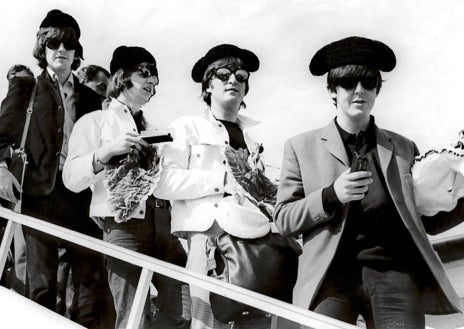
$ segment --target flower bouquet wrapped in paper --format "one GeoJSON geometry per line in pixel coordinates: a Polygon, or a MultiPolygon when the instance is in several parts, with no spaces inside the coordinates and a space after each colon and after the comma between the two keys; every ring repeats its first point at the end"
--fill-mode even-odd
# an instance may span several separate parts
{"type": "Polygon", "coordinates": [[[133,214],[141,202],[145,201],[153,192],[159,180],[159,173],[160,169],[158,152],[156,146],[150,146],[139,151],[135,149],[123,156],[111,160],[106,167],[105,178],[103,182],[108,191],[108,201],[110,208],[114,213],[116,222],[124,222],[131,218],[133,214]]]}
{"type": "Polygon", "coordinates": [[[459,133],[459,139],[450,145],[440,150],[431,150],[422,155],[415,158],[411,169],[415,199],[418,210],[421,214],[429,216],[434,215],[440,211],[450,211],[456,207],[458,199],[464,196],[464,130],[459,133]]]}
{"type": "Polygon", "coordinates": [[[231,170],[236,180],[246,193],[245,196],[260,209],[262,213],[272,220],[272,217],[276,201],[277,185],[273,183],[264,175],[264,166],[260,158],[260,154],[262,153],[262,146],[257,144],[255,149],[249,154],[248,150],[242,149],[235,150],[230,147],[226,147],[225,154],[228,162],[231,168],[231,170]]]}

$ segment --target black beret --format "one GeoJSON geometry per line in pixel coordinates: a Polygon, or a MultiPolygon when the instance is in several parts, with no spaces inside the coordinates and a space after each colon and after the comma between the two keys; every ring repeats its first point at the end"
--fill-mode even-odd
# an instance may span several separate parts
{"type": "Polygon", "coordinates": [[[318,50],[311,60],[309,67],[311,73],[316,76],[321,76],[333,68],[345,65],[354,64],[363,65],[373,69],[377,69],[386,72],[392,71],[396,64],[396,58],[391,48],[382,42],[360,37],[352,36],[329,44],[318,50]]]}
{"type": "Polygon", "coordinates": [[[239,58],[245,64],[246,68],[249,72],[254,72],[258,70],[259,66],[259,60],[257,56],[252,52],[248,50],[240,48],[234,45],[226,44],[222,44],[212,48],[200,59],[196,63],[193,67],[191,75],[193,80],[196,82],[202,82],[203,76],[208,66],[212,63],[218,60],[223,58],[232,57],[239,58]]]}
{"type": "Polygon", "coordinates": [[[76,20],[72,16],[61,11],[57,9],[52,9],[54,10],[49,11],[44,19],[41,24],[39,28],[56,27],[70,27],[74,29],[78,40],[80,37],[80,29],[78,24],[76,20]]]}
{"type": "Polygon", "coordinates": [[[137,65],[144,63],[148,63],[156,65],[156,61],[152,54],[145,49],[141,47],[136,47],[120,46],[114,50],[112,58],[110,64],[110,72],[112,76],[117,70],[122,69],[124,70],[137,65]]]}

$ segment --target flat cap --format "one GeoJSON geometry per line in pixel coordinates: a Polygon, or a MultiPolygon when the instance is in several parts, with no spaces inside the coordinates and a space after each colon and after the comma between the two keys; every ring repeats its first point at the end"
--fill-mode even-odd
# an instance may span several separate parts
{"type": "Polygon", "coordinates": [[[217,46],[216,46],[209,50],[206,55],[199,59],[193,67],[191,75],[193,80],[196,82],[202,82],[203,76],[208,66],[212,63],[220,59],[230,57],[234,57],[238,58],[243,61],[246,67],[245,68],[250,72],[254,72],[258,70],[259,66],[259,60],[257,56],[252,52],[248,50],[240,48],[234,45],[226,44],[222,44],[217,46]]]}
{"type": "Polygon", "coordinates": [[[128,46],[120,46],[114,50],[112,58],[110,64],[110,72],[112,76],[117,70],[122,69],[127,69],[134,66],[144,63],[154,64],[156,68],[156,61],[152,54],[142,47],[128,46]]]}
{"type": "Polygon", "coordinates": [[[70,27],[74,29],[76,34],[77,39],[79,39],[81,34],[79,26],[76,20],[72,16],[61,11],[57,9],[52,9],[54,10],[49,11],[46,16],[40,24],[40,28],[55,27],[70,27]]]}
{"type": "Polygon", "coordinates": [[[377,69],[386,72],[392,71],[396,64],[396,58],[392,49],[382,42],[361,37],[352,36],[329,44],[318,50],[311,60],[309,67],[310,72],[316,76],[320,76],[332,69],[340,66],[352,64],[363,65],[373,69],[377,69]]]}

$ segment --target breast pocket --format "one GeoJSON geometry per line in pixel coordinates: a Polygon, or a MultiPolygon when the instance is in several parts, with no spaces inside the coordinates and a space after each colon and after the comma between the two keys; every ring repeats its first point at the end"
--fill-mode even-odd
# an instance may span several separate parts
{"type": "Polygon", "coordinates": [[[221,150],[219,145],[207,144],[199,144],[195,145],[191,145],[190,155],[189,162],[189,169],[199,168],[209,170],[207,169],[212,169],[218,166],[221,162],[222,157],[221,156],[221,150]]]}

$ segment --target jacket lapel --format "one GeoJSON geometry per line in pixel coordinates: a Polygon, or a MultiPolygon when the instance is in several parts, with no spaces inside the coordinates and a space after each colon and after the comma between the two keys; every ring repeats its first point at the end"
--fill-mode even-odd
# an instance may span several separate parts
{"type": "Polygon", "coordinates": [[[391,181],[388,176],[388,167],[392,159],[393,150],[393,146],[390,142],[390,136],[376,126],[375,128],[376,134],[377,148],[379,159],[381,169],[384,177],[387,182],[391,181]]]}
{"type": "Polygon", "coordinates": [[[58,82],[53,80],[46,69],[44,69],[40,76],[37,78],[51,85],[55,92],[54,91],[53,96],[56,102],[56,104],[58,104],[63,107],[62,98],[61,100],[60,92],[58,84],[58,82]]]}
{"type": "Polygon", "coordinates": [[[324,146],[327,150],[329,152],[336,158],[346,166],[350,167],[348,156],[339,132],[336,127],[334,121],[331,121],[331,123],[323,129],[321,137],[324,146]]]}

